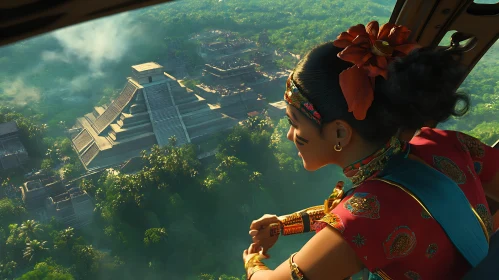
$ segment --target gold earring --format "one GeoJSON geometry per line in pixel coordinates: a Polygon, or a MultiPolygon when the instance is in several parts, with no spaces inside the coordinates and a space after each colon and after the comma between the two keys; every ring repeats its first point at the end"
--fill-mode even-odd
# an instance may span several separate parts
{"type": "Polygon", "coordinates": [[[338,152],[342,151],[342,146],[341,148],[339,141],[338,144],[334,146],[334,150],[338,152]]]}

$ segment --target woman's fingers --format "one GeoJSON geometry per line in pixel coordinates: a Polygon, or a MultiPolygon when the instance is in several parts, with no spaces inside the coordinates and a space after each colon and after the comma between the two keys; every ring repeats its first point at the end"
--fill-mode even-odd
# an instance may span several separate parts
{"type": "Polygon", "coordinates": [[[249,254],[258,253],[260,250],[260,246],[258,244],[254,243],[252,243],[249,248],[248,250],[249,254]]]}
{"type": "Polygon", "coordinates": [[[266,214],[259,219],[252,222],[250,226],[250,230],[259,230],[264,228],[273,223],[279,222],[278,218],[276,215],[272,215],[266,214]]]}
{"type": "Polygon", "coordinates": [[[243,260],[245,260],[246,261],[250,254],[259,254],[262,259],[266,259],[270,258],[270,255],[266,253],[263,247],[256,243],[252,243],[249,247],[249,248],[243,251],[243,260]]]}
{"type": "Polygon", "coordinates": [[[266,238],[272,237],[271,234],[271,229],[270,224],[258,230],[250,230],[249,234],[252,236],[253,240],[260,240],[266,238]]]}

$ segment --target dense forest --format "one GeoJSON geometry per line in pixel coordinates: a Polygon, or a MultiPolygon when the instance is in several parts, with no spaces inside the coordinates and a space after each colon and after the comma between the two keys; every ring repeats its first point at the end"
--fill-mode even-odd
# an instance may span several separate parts
{"type": "MultiPolygon", "coordinates": [[[[242,279],[244,272],[241,255],[250,242],[247,231],[251,221],[266,213],[283,214],[321,203],[342,176],[339,168],[329,167],[313,173],[304,171],[293,144],[284,137],[289,125],[285,120],[275,121],[262,117],[255,117],[218,138],[218,152],[213,160],[202,162],[198,160],[193,146],[176,147],[174,138],[166,147],[156,147],[141,156],[147,165],[139,172],[132,175],[106,173],[97,179],[81,181],[80,187],[88,192],[95,200],[94,224],[81,230],[63,227],[54,220],[49,223],[41,223],[29,216],[21,201],[8,198],[0,199],[0,279],[176,279],[229,280],[242,279]]],[[[21,131],[21,137],[33,160],[29,165],[66,178],[74,178],[84,170],[65,133],[78,117],[88,112],[97,104],[106,103],[120,92],[132,65],[150,61],[166,63],[169,56],[180,56],[186,58],[188,71],[195,76],[196,66],[203,63],[190,36],[207,29],[228,29],[254,41],[265,29],[275,50],[302,55],[314,45],[335,38],[337,34],[354,24],[375,20],[387,22],[396,0],[304,1],[264,0],[230,1],[226,0],[187,0],[155,6],[83,24],[0,48],[0,122],[15,120],[21,131]]],[[[463,118],[450,120],[441,127],[467,132],[492,145],[499,137],[499,81],[499,44],[496,43],[477,66],[463,84],[461,90],[470,94],[473,103],[472,110],[463,118]]],[[[272,250],[272,258],[265,262],[271,267],[276,266],[306,242],[310,235],[283,237],[272,250]]],[[[0,174],[0,187],[23,184],[23,177],[13,173],[0,174]]],[[[294,60],[283,58],[275,63],[288,70],[293,67],[294,60]]]]}

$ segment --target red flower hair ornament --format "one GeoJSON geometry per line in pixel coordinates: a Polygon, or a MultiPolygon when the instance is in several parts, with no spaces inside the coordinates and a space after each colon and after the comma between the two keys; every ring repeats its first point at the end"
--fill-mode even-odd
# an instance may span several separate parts
{"type": "Polygon", "coordinates": [[[353,63],[354,65],[340,73],[339,78],[340,85],[348,106],[349,112],[353,112],[354,117],[358,120],[364,120],[368,110],[372,103],[374,98],[374,85],[375,77],[382,76],[387,80],[388,65],[397,57],[404,57],[413,50],[421,46],[407,41],[411,31],[406,27],[388,23],[380,27],[377,21],[372,21],[366,26],[360,24],[349,28],[347,32],[342,32],[333,43],[336,47],[345,48],[338,55],[339,58],[345,61],[353,63]]]}

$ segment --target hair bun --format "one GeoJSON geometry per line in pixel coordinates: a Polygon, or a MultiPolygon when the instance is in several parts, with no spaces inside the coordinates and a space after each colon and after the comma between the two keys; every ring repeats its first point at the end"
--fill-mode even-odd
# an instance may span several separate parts
{"type": "Polygon", "coordinates": [[[457,93],[457,83],[463,76],[463,68],[459,62],[461,57],[459,53],[442,50],[434,50],[427,48],[422,48],[414,51],[405,57],[396,60],[389,65],[388,80],[383,82],[382,93],[384,101],[387,105],[386,116],[380,116],[382,121],[389,125],[414,129],[418,129],[431,121],[439,123],[446,120],[451,116],[462,116],[468,111],[470,102],[467,94],[457,93]],[[460,101],[464,104],[458,110],[457,105],[460,101]]]}

